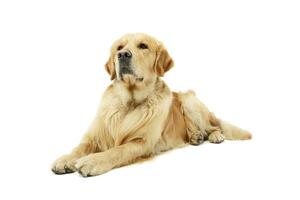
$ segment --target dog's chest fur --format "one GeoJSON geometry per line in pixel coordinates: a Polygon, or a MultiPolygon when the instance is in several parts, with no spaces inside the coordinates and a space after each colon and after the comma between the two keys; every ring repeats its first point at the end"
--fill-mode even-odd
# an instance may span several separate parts
{"type": "Polygon", "coordinates": [[[146,133],[150,131],[145,129],[148,127],[154,126],[152,132],[163,132],[163,125],[168,115],[170,107],[172,102],[172,98],[171,93],[168,95],[160,92],[159,95],[156,93],[151,94],[146,98],[137,100],[135,97],[145,95],[140,93],[133,94],[132,91],[121,90],[121,92],[117,93],[114,91],[120,91],[120,88],[116,88],[111,90],[110,94],[105,97],[106,101],[102,107],[102,111],[101,115],[104,120],[104,124],[105,132],[113,138],[115,145],[119,145],[130,140],[138,139],[143,138],[148,134],[154,134],[152,133],[146,133]],[[155,125],[150,125],[154,122],[155,120],[155,125]]]}

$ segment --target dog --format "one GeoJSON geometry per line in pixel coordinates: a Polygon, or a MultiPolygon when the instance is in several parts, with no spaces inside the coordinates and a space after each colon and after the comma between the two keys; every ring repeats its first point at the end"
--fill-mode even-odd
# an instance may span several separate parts
{"type": "Polygon", "coordinates": [[[112,81],[111,85],[107,88],[103,95],[102,100],[95,118],[79,144],[69,153],[56,160],[51,169],[56,174],[65,174],[77,171],[84,177],[100,175],[114,169],[137,161],[143,158],[155,155],[168,150],[189,144],[198,145],[207,140],[212,143],[222,143],[224,139],[233,140],[245,140],[251,138],[251,134],[218,118],[201,102],[197,98],[193,91],[181,92],[172,92],[161,77],[173,67],[174,63],[167,50],[161,42],[150,36],[140,33],[126,35],[117,40],[111,47],[111,53],[105,67],[112,81]]]}

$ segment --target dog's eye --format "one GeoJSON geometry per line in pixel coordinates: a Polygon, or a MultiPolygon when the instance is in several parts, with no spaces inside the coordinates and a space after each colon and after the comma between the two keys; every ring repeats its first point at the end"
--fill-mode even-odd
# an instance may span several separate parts
{"type": "Polygon", "coordinates": [[[138,46],[138,48],[143,49],[148,49],[148,46],[144,43],[139,43],[138,46]]]}
{"type": "Polygon", "coordinates": [[[117,49],[118,51],[122,49],[124,47],[121,45],[117,47],[117,49]]]}

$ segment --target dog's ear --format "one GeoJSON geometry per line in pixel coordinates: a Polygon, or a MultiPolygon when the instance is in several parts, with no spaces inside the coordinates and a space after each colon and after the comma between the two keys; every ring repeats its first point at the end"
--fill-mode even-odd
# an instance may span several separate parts
{"type": "Polygon", "coordinates": [[[105,66],[106,71],[108,72],[111,77],[111,81],[112,80],[116,78],[116,74],[115,69],[113,58],[111,55],[110,57],[106,63],[105,66]]]}
{"type": "Polygon", "coordinates": [[[159,76],[163,76],[168,70],[172,68],[174,64],[173,60],[170,56],[168,52],[165,47],[161,44],[160,44],[157,51],[156,58],[155,66],[155,70],[159,76]]]}

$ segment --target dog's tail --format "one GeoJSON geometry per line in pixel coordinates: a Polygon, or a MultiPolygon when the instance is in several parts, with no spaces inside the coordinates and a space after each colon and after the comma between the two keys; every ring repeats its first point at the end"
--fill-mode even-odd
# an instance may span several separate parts
{"type": "Polygon", "coordinates": [[[217,119],[213,113],[210,113],[210,123],[213,125],[218,126],[220,127],[223,134],[227,140],[247,140],[252,138],[252,137],[251,133],[238,127],[231,124],[223,120],[219,119],[217,119]]]}
{"type": "Polygon", "coordinates": [[[251,133],[238,127],[231,124],[222,120],[220,120],[220,126],[223,134],[227,140],[247,140],[252,138],[252,137],[251,133]]]}

